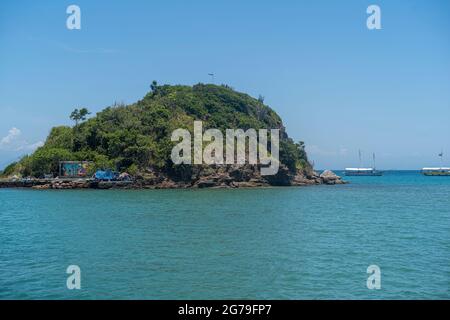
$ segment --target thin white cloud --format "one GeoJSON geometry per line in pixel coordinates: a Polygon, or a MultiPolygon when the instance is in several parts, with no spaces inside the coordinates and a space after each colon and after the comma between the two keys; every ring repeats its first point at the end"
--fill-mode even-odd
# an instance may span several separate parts
{"type": "Polygon", "coordinates": [[[31,152],[44,144],[42,141],[40,141],[33,143],[29,143],[22,137],[22,133],[20,129],[14,127],[9,130],[7,135],[0,139],[0,150],[9,151],[22,151],[31,152]]]}
{"type": "Polygon", "coordinates": [[[21,130],[15,127],[14,127],[9,130],[7,135],[1,139],[0,143],[0,147],[10,145],[16,141],[21,134],[21,130]]]}
{"type": "Polygon", "coordinates": [[[17,151],[29,151],[31,152],[44,145],[44,142],[42,141],[38,141],[38,142],[30,144],[26,144],[26,143],[20,146],[15,150],[17,151]]]}

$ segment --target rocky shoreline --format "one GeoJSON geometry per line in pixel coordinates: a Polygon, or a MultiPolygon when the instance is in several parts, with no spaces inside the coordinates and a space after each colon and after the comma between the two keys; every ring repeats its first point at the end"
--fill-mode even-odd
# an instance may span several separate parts
{"type": "Polygon", "coordinates": [[[257,168],[253,166],[246,166],[239,168],[223,166],[219,167],[206,169],[203,167],[189,171],[185,178],[176,180],[172,179],[166,175],[149,172],[136,176],[134,180],[130,181],[100,181],[92,179],[47,179],[9,180],[11,179],[0,180],[0,188],[29,188],[41,190],[50,189],[181,189],[196,188],[200,189],[205,188],[249,188],[279,186],[333,185],[346,183],[339,176],[328,170],[320,174],[313,171],[309,173],[298,172],[294,175],[283,167],[276,176],[261,176],[257,168]]]}

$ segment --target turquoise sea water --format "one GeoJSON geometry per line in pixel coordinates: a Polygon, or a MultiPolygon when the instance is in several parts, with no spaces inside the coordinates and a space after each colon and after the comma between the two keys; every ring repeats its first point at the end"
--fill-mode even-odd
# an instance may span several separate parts
{"type": "Polygon", "coordinates": [[[227,298],[260,299],[450,299],[450,177],[423,177],[417,172],[389,172],[383,177],[350,177],[351,184],[342,186],[324,186],[235,190],[181,190],[110,191],[84,190],[68,191],[0,190],[0,299],[108,299],[218,299],[227,298]],[[77,264],[81,269],[81,290],[67,290],[66,285],[66,267],[77,264]],[[381,268],[381,290],[367,290],[367,267],[374,264],[381,268]]]}

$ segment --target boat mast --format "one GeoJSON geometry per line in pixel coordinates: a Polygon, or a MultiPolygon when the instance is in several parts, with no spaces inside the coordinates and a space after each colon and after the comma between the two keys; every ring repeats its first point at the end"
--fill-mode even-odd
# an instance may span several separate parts
{"type": "Polygon", "coordinates": [[[374,165],[373,169],[376,170],[376,160],[375,153],[373,153],[373,167],[374,165]]]}
{"type": "Polygon", "coordinates": [[[441,149],[441,154],[440,152],[439,156],[441,159],[441,170],[443,167],[443,149],[441,149]]]}
{"type": "Polygon", "coordinates": [[[362,156],[360,148],[359,151],[359,168],[362,168],[362,156]]]}

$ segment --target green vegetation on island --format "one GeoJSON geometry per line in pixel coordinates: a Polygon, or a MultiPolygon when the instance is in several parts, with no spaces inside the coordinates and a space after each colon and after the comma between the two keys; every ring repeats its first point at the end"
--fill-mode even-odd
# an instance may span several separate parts
{"type": "Polygon", "coordinates": [[[4,176],[16,175],[38,177],[48,174],[57,175],[59,170],[59,161],[89,161],[93,163],[92,170],[107,168],[136,175],[151,170],[163,173],[170,177],[176,177],[184,174],[185,166],[175,166],[170,159],[171,150],[176,143],[170,141],[172,131],[179,128],[185,128],[192,132],[194,120],[202,120],[204,129],[217,128],[224,132],[228,128],[280,129],[280,161],[292,173],[311,170],[305,151],[303,142],[295,143],[286,133],[281,119],[271,108],[264,104],[264,98],[255,99],[246,94],[240,93],[225,85],[199,84],[192,86],[172,85],[159,85],[153,81],[150,92],[141,100],[131,105],[116,104],[107,108],[87,120],[89,112],[86,108],[76,109],[69,117],[76,122],[73,127],[61,126],[52,128],[43,146],[38,148],[35,152],[6,167],[3,172],[4,176]]]}

